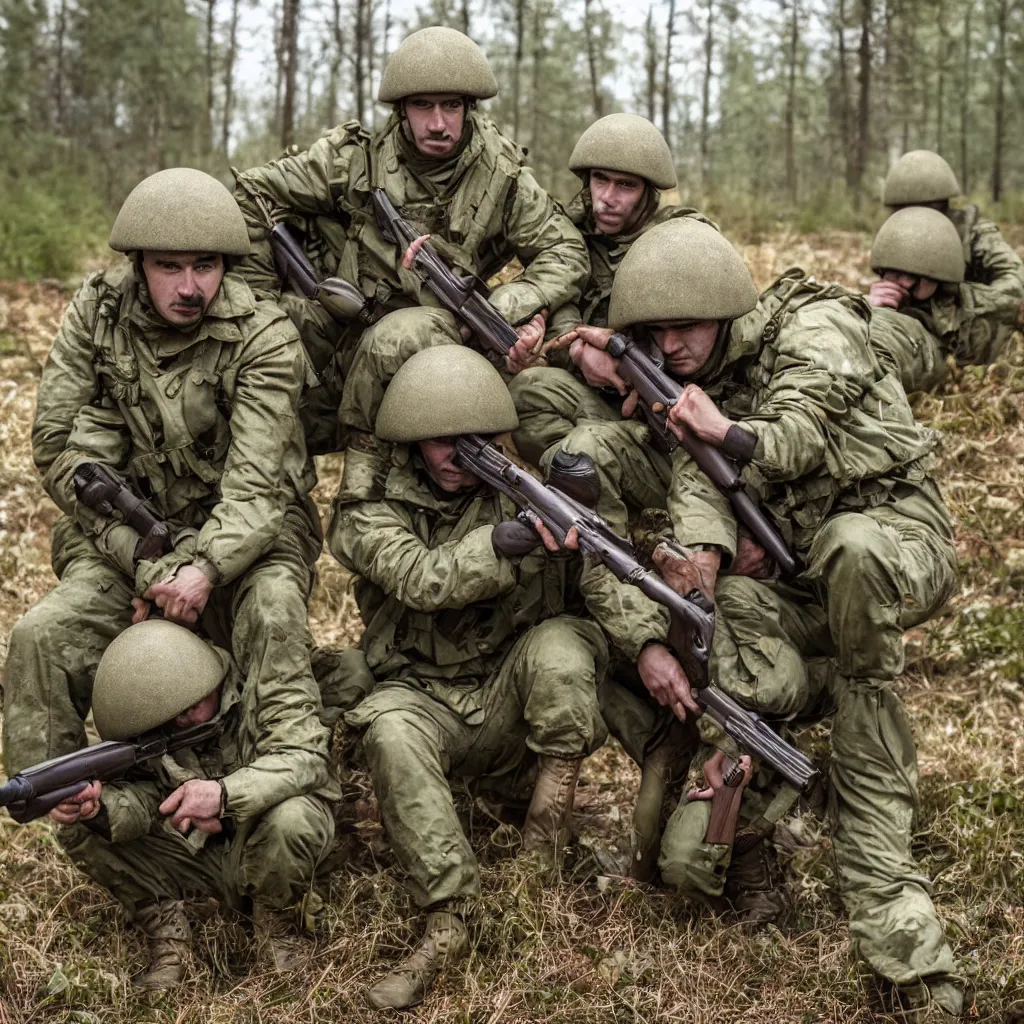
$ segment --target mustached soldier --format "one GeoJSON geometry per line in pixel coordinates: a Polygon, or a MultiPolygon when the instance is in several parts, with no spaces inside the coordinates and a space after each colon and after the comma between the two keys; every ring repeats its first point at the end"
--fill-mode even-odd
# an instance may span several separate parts
{"type": "Polygon", "coordinates": [[[132,981],[138,989],[171,989],[182,982],[191,958],[190,931],[183,900],[215,896],[227,906],[253,915],[260,957],[272,970],[294,969],[308,951],[303,927],[315,918],[321,899],[311,890],[315,871],[329,852],[335,823],[315,766],[321,756],[321,738],[310,722],[302,693],[283,686],[245,687],[227,652],[210,645],[185,628],[157,618],[129,627],[108,646],[96,670],[93,711],[97,729],[104,740],[128,740],[161,728],[184,729],[210,722],[215,735],[202,743],[144,763],[122,779],[104,784],[97,781],[50,813],[61,826],[61,841],[78,868],[112,893],[148,941],[149,966],[132,981]],[[244,805],[232,802],[231,795],[243,790],[253,795],[244,805]]]}
{"type": "MultiPolygon", "coordinates": [[[[111,246],[132,258],[87,279],[70,304],[43,371],[33,432],[33,453],[47,492],[64,514],[52,530],[52,559],[60,583],[19,621],[12,632],[4,677],[4,752],[8,773],[82,747],[95,670],[109,642],[156,605],[166,618],[192,625],[202,616],[230,646],[251,698],[269,690],[286,690],[307,736],[301,766],[312,789],[327,778],[327,733],[318,720],[319,693],[311,672],[306,602],[322,540],[319,516],[307,494],[313,480],[296,411],[308,364],[293,325],[278,307],[258,300],[226,263],[248,252],[249,242],[241,214],[226,187],[205,173],[185,168],[162,171],[144,180],[128,196],[112,228],[111,246]],[[103,516],[77,497],[74,474],[84,461],[117,470],[170,526],[172,549],[140,558],[141,535],[119,515],[103,516]]],[[[227,813],[246,818],[265,804],[267,775],[240,773],[227,788],[227,813]]]]}
{"type": "MultiPolygon", "coordinates": [[[[961,244],[965,270],[960,292],[960,306],[967,311],[973,337],[962,361],[988,364],[997,359],[1013,331],[1024,326],[1024,262],[1002,235],[995,223],[981,216],[978,207],[972,203],[953,208],[949,201],[962,193],[958,180],[948,163],[936,153],[926,150],[915,150],[902,155],[889,170],[883,188],[882,202],[895,213],[909,206],[929,206],[944,215],[955,228],[961,244]],[[987,333],[979,324],[988,326],[987,333]]],[[[955,329],[947,311],[931,331],[940,337],[955,329]]]]}
{"type": "MultiPolygon", "coordinates": [[[[521,150],[475,109],[477,101],[495,96],[498,87],[485,55],[473,40],[452,28],[430,27],[411,34],[388,59],[377,98],[395,109],[382,129],[370,136],[354,121],[332,130],[305,153],[241,173],[236,194],[253,238],[254,252],[240,269],[260,294],[278,295],[280,287],[269,252],[263,204],[275,220],[319,217],[324,241],[317,252],[324,270],[358,285],[383,319],[361,337],[355,328],[341,336],[332,382],[334,401],[319,404],[333,431],[343,376],[342,427],[354,431],[353,447],[373,450],[373,424],[384,387],[407,356],[425,345],[462,340],[453,316],[441,310],[415,274],[401,268],[402,252],[381,237],[373,218],[370,191],[379,187],[457,271],[486,279],[517,257],[525,273],[490,296],[497,309],[519,330],[520,340],[509,367],[516,369],[544,334],[543,312],[577,300],[587,269],[586,249],[577,229],[523,166],[521,150]],[[327,233],[326,220],[334,218],[338,229],[327,233]]],[[[303,300],[291,297],[288,302],[311,354],[328,352],[326,315],[303,300]]],[[[328,371],[322,355],[315,357],[318,371],[328,371]]],[[[345,469],[356,469],[357,457],[345,469]]]]}

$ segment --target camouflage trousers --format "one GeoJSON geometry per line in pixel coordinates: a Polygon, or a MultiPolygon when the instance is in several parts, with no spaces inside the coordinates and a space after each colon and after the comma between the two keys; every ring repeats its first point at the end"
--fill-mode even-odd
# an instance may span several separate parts
{"type": "Polygon", "coordinates": [[[479,685],[482,715],[474,715],[474,725],[432,695],[414,677],[384,681],[359,705],[345,716],[347,724],[364,730],[361,741],[390,844],[418,905],[424,908],[450,900],[471,899],[480,895],[479,868],[455,809],[449,780],[491,780],[510,789],[514,777],[529,770],[537,754],[579,758],[600,747],[606,736],[595,691],[607,668],[607,648],[601,631],[592,621],[556,616],[528,630],[516,642],[497,671],[479,685]]]}
{"type": "Polygon", "coordinates": [[[284,910],[301,902],[310,890],[317,869],[328,854],[334,838],[334,821],[329,804],[316,795],[290,797],[273,807],[256,820],[239,823],[236,831],[207,836],[194,831],[187,837],[175,831],[166,820],[154,825],[149,834],[124,842],[109,842],[83,824],[62,828],[57,835],[77,868],[108,890],[122,903],[130,921],[138,907],[149,901],[214,897],[234,909],[245,910],[247,899],[273,910],[284,910]]]}
{"type": "Polygon", "coordinates": [[[550,367],[539,367],[522,371],[510,380],[509,386],[520,420],[519,428],[513,434],[513,440],[522,457],[547,472],[553,457],[559,450],[588,455],[593,461],[601,482],[601,494],[595,509],[621,533],[625,533],[630,514],[648,508],[664,508],[671,475],[671,459],[651,446],[650,430],[639,421],[623,420],[618,411],[622,399],[606,397],[566,370],[550,367]]]}
{"type": "Polygon", "coordinates": [[[870,334],[871,346],[880,363],[900,380],[906,393],[930,390],[945,382],[950,372],[940,341],[917,321],[888,310],[872,319],[870,334]]]}
{"type": "MultiPolygon", "coordinates": [[[[14,625],[4,672],[4,761],[8,774],[82,747],[86,741],[84,722],[90,709],[94,672],[107,645],[131,623],[134,581],[103,557],[69,517],[55,524],[52,541],[53,566],[61,582],[14,625]]],[[[241,672],[255,679],[311,678],[307,602],[313,579],[313,568],[322,543],[318,522],[314,524],[305,510],[290,508],[273,548],[230,585],[214,589],[201,623],[214,641],[230,649],[241,672]]]]}
{"type": "MultiPolygon", "coordinates": [[[[911,854],[913,818],[918,802],[916,753],[907,713],[891,685],[903,667],[902,631],[931,617],[949,595],[957,579],[952,535],[931,525],[942,517],[926,515],[928,504],[942,502],[931,484],[922,491],[887,506],[833,516],[819,529],[809,550],[799,589],[780,583],[741,582],[723,576],[715,593],[722,614],[719,630],[738,640],[735,659],[723,658],[722,641],[715,637],[715,667],[719,684],[746,705],[771,717],[806,716],[816,703],[834,708],[828,797],[835,859],[855,951],[878,974],[899,985],[953,973],[953,959],[932,904],[930,886],[911,854]],[[804,661],[805,671],[793,670],[796,659],[804,661]]],[[[717,874],[714,856],[727,857],[729,851],[709,849],[702,839],[707,808],[681,803],[664,832],[660,863],[664,878],[685,886],[717,874]]]]}

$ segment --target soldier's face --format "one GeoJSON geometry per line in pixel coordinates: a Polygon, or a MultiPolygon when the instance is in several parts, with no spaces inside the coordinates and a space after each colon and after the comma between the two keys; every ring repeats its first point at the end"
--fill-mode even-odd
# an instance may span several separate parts
{"type": "Polygon", "coordinates": [[[938,281],[924,277],[919,277],[898,271],[886,270],[881,273],[881,279],[895,283],[903,290],[908,298],[923,301],[933,297],[938,287],[938,281]]]}
{"type": "Polygon", "coordinates": [[[666,322],[648,325],[658,346],[664,354],[667,368],[672,374],[681,377],[688,377],[698,372],[707,361],[715,347],[719,329],[719,321],[715,320],[666,322]]]}
{"type": "Polygon", "coordinates": [[[456,463],[457,451],[455,440],[450,437],[419,441],[419,447],[428,473],[435,484],[445,493],[456,493],[479,486],[479,478],[456,463]]]}
{"type": "Polygon", "coordinates": [[[185,327],[194,325],[200,320],[219,290],[225,271],[222,255],[213,253],[144,251],[143,256],[143,267],[151,299],[158,313],[169,323],[185,327]]]}
{"type": "Polygon", "coordinates": [[[633,227],[640,216],[645,190],[645,180],[636,176],[603,169],[591,169],[589,181],[595,225],[599,233],[613,235],[625,233],[633,227]]]}
{"type": "Polygon", "coordinates": [[[418,94],[404,99],[404,112],[409,132],[417,148],[423,155],[440,159],[452,153],[459,144],[464,130],[465,104],[463,97],[457,94],[418,94]]]}
{"type": "Polygon", "coordinates": [[[220,686],[214,691],[175,718],[174,723],[177,728],[182,729],[203,724],[212,720],[218,712],[220,695],[220,686]]]}

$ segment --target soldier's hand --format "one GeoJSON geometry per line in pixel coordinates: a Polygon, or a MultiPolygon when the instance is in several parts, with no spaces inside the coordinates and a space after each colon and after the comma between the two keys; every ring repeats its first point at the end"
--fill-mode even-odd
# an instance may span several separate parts
{"type": "MultiPolygon", "coordinates": [[[[725,769],[727,756],[722,750],[716,750],[704,765],[705,786],[701,788],[695,787],[688,791],[686,798],[688,801],[711,800],[714,796],[728,785],[725,780],[725,769]]],[[[752,775],[752,762],[749,755],[744,754],[739,757],[734,765],[740,769],[740,775],[738,779],[730,788],[743,787],[748,784],[752,775]]]]}
{"type": "Polygon", "coordinates": [[[686,673],[670,649],[662,643],[651,643],[643,648],[637,662],[637,668],[644,685],[661,706],[670,707],[680,720],[686,721],[688,711],[694,719],[704,713],[695,698],[686,673]]]}
{"type": "Polygon", "coordinates": [[[151,586],[143,596],[147,599],[154,601],[161,610],[165,618],[183,625],[194,625],[202,613],[213,589],[212,583],[204,572],[196,566],[188,565],[180,567],[175,574],[151,586]]]}
{"type": "Polygon", "coordinates": [[[132,624],[137,624],[148,619],[151,609],[151,603],[139,597],[133,597],[131,600],[131,605],[133,609],[132,624]]]}
{"type": "Polygon", "coordinates": [[[171,815],[171,825],[180,832],[187,833],[192,826],[206,833],[218,833],[223,830],[219,819],[223,811],[222,804],[223,792],[218,781],[193,779],[180,786],[165,799],[159,808],[159,814],[166,816],[171,815]]]}
{"type": "Polygon", "coordinates": [[[683,552],[666,543],[661,543],[656,546],[652,554],[652,559],[656,568],[665,581],[679,594],[685,597],[695,588],[700,590],[708,599],[713,601],[721,559],[721,551],[691,551],[683,552]]]}
{"type": "Polygon", "coordinates": [[[867,297],[869,304],[875,307],[883,307],[898,309],[909,299],[909,293],[898,283],[891,280],[880,279],[871,283],[867,297]]]}
{"type": "Polygon", "coordinates": [[[771,559],[760,545],[750,537],[740,533],[736,554],[728,570],[730,575],[745,576],[756,579],[767,579],[773,575],[773,564],[771,559]]]}
{"type": "Polygon", "coordinates": [[[412,270],[416,257],[424,245],[430,238],[430,234],[425,234],[413,240],[408,247],[403,255],[402,262],[403,269],[412,270]]]}
{"type": "Polygon", "coordinates": [[[69,825],[94,818],[100,812],[102,787],[101,781],[95,780],[74,796],[60,803],[49,812],[50,819],[62,825],[69,825]]]}
{"type": "Polygon", "coordinates": [[[527,323],[517,329],[518,340],[506,355],[506,369],[513,374],[532,366],[545,365],[544,350],[544,336],[546,328],[546,310],[538,313],[527,323]]]}
{"type": "Polygon", "coordinates": [[[627,396],[632,388],[618,373],[619,362],[604,351],[588,344],[581,338],[575,338],[570,347],[570,356],[574,364],[579,368],[590,385],[596,387],[613,387],[623,396],[627,396]]]}
{"type": "Polygon", "coordinates": [[[714,402],[701,388],[694,384],[688,384],[684,388],[678,400],[667,412],[667,422],[669,427],[678,438],[682,439],[681,427],[685,427],[702,440],[715,445],[720,445],[734,422],[724,416],[718,409],[714,402]]]}

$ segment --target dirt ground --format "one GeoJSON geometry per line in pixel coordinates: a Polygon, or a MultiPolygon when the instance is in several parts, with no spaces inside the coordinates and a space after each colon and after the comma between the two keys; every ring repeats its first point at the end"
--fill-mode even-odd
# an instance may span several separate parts
{"type": "MultiPolygon", "coordinates": [[[[940,478],[957,519],[962,575],[959,592],[935,622],[906,636],[908,667],[899,687],[913,717],[920,753],[922,806],[915,846],[956,952],[976,992],[971,1020],[1022,1022],[1010,1005],[1024,998],[1024,617],[1024,347],[1018,344],[1004,363],[963,373],[939,395],[918,396],[917,413],[942,434],[940,478]]],[[[668,893],[582,872],[542,889],[501,852],[490,822],[475,812],[470,833],[483,865],[484,900],[469,961],[443,975],[433,996],[403,1019],[464,1024],[529,1021],[574,1024],[606,1021],[843,1024],[873,1020],[847,950],[847,930],[834,884],[826,826],[807,813],[792,824],[784,860],[795,909],[781,925],[750,934],[668,893]]],[[[0,1024],[57,1021],[91,1024],[129,1020],[163,1022],[328,1022],[401,1018],[368,1008],[362,988],[403,955],[417,935],[418,917],[390,866],[380,828],[367,822],[343,837],[344,864],[331,875],[328,923],[305,970],[284,978],[260,970],[245,926],[197,904],[193,909],[197,965],[182,988],[164,996],[136,999],[127,981],[143,960],[138,935],[124,928],[113,900],[67,865],[45,824],[18,827],[0,817],[0,1024]]],[[[58,512],[44,495],[31,462],[29,436],[39,373],[69,294],[54,284],[0,282],[0,661],[12,623],[55,583],[49,564],[48,532],[58,512]]],[[[744,249],[760,286],[793,264],[857,288],[867,284],[866,237],[842,232],[803,237],[781,232],[744,249]]],[[[638,774],[620,750],[608,746],[586,764],[578,800],[581,845],[624,842],[638,774]]],[[[343,646],[356,640],[360,629],[345,574],[324,554],[310,613],[316,640],[343,646]]],[[[338,482],[339,459],[321,460],[318,495],[323,513],[338,482]]]]}

